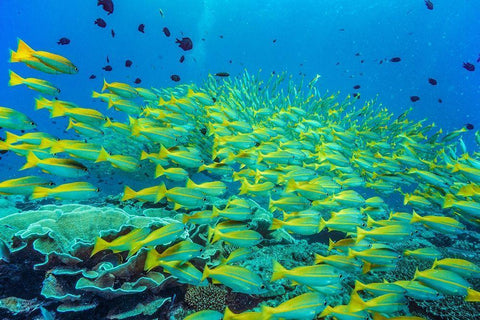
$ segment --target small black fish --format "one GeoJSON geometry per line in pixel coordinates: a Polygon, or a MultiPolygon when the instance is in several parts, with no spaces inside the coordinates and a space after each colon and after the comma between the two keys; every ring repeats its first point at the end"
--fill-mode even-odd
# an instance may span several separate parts
{"type": "Polygon", "coordinates": [[[110,61],[108,55],[106,57],[106,62],[109,63],[110,63],[110,61]]]}
{"type": "Polygon", "coordinates": [[[125,66],[128,67],[130,67],[131,66],[133,62],[130,60],[126,60],[125,62],[125,66]]]}
{"type": "Polygon", "coordinates": [[[219,38],[223,39],[223,35],[220,35],[219,38]]]}
{"type": "Polygon", "coordinates": [[[361,86],[360,85],[356,85],[352,87],[357,90],[360,89],[361,86]]]}
{"type": "Polygon", "coordinates": [[[97,18],[94,23],[95,24],[102,28],[105,28],[107,25],[105,21],[101,18],[97,18]]]}
{"type": "Polygon", "coordinates": [[[440,103],[444,102],[443,101],[443,100],[439,98],[438,101],[440,103]]]}
{"type": "Polygon", "coordinates": [[[176,43],[179,43],[179,47],[183,49],[185,51],[191,50],[193,47],[193,43],[191,39],[187,37],[183,37],[181,40],[177,39],[176,38],[176,43]]]}
{"type": "Polygon", "coordinates": [[[479,56],[476,61],[476,62],[480,62],[480,53],[479,56]]]}
{"type": "Polygon", "coordinates": [[[230,74],[227,72],[217,72],[219,73],[215,73],[214,75],[220,77],[229,77],[230,74]]]}
{"type": "Polygon", "coordinates": [[[358,93],[353,93],[353,97],[359,99],[360,98],[360,94],[358,93]]]}
{"type": "Polygon", "coordinates": [[[140,24],[138,27],[138,31],[144,33],[144,32],[145,25],[144,24],[140,24]]]}
{"type": "Polygon", "coordinates": [[[364,60],[359,61],[362,63],[364,63],[364,60]]]}
{"type": "Polygon", "coordinates": [[[340,28],[342,29],[339,29],[339,31],[343,31],[342,32],[346,30],[344,28],[340,28]]]}
{"type": "Polygon", "coordinates": [[[104,11],[108,12],[108,15],[113,13],[114,9],[114,6],[112,0],[98,0],[97,2],[97,6],[99,6],[101,5],[104,11]]]}
{"type": "Polygon", "coordinates": [[[115,32],[112,28],[111,31],[112,38],[116,37],[115,36],[115,32]]]}
{"type": "Polygon", "coordinates": [[[475,129],[474,128],[474,125],[469,123],[468,123],[465,125],[466,129],[471,130],[475,129]]]}
{"type": "Polygon", "coordinates": [[[163,33],[164,33],[166,37],[170,37],[171,35],[171,34],[168,28],[166,27],[163,28],[163,33]]]}
{"type": "Polygon", "coordinates": [[[427,8],[427,9],[432,10],[434,9],[434,6],[432,2],[430,1],[432,0],[425,0],[425,4],[427,8]]]}
{"type": "Polygon", "coordinates": [[[63,38],[60,38],[58,42],[57,43],[57,44],[62,45],[68,45],[70,42],[71,41],[67,38],[65,37],[61,37],[63,38]]]}
{"type": "Polygon", "coordinates": [[[475,66],[472,64],[468,62],[464,62],[463,64],[463,68],[464,68],[469,71],[473,71],[475,70],[475,66]]]}
{"type": "Polygon", "coordinates": [[[429,78],[428,81],[431,85],[437,85],[437,80],[433,79],[434,78],[429,78]]]}
{"type": "Polygon", "coordinates": [[[230,65],[232,62],[232,60],[229,60],[230,65]]]}
{"type": "Polygon", "coordinates": [[[394,57],[390,59],[390,62],[400,62],[401,60],[401,58],[399,57],[394,57]]]}
{"type": "Polygon", "coordinates": [[[102,69],[109,72],[110,70],[111,72],[113,68],[109,65],[106,66],[102,68],[102,69]]]}
{"type": "Polygon", "coordinates": [[[277,39],[275,39],[271,42],[276,43],[277,39]]]}
{"type": "Polygon", "coordinates": [[[379,64],[382,64],[383,62],[383,60],[381,60],[380,59],[379,64]]]}
{"type": "Polygon", "coordinates": [[[96,77],[96,75],[92,74],[91,74],[89,78],[90,79],[95,79],[96,77]]]}
{"type": "Polygon", "coordinates": [[[136,78],[134,81],[135,84],[139,84],[143,81],[139,78],[136,78]]]}
{"type": "Polygon", "coordinates": [[[180,76],[178,75],[174,75],[176,74],[170,76],[170,77],[172,81],[176,82],[180,81],[180,76]]]}
{"type": "Polygon", "coordinates": [[[416,96],[411,96],[410,99],[412,102],[416,102],[420,100],[420,97],[416,96]]]}
{"type": "Polygon", "coordinates": [[[355,56],[360,56],[360,53],[356,52],[358,53],[355,53],[355,56]]]}
{"type": "Polygon", "coordinates": [[[184,55],[182,55],[179,60],[180,63],[183,63],[185,59],[184,55]]]}

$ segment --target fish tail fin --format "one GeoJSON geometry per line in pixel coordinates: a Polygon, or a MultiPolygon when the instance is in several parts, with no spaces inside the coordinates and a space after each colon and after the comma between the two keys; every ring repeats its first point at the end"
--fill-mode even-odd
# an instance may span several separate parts
{"type": "Polygon", "coordinates": [[[264,159],[264,155],[260,152],[259,151],[257,158],[257,164],[259,164],[264,159]]]}
{"type": "Polygon", "coordinates": [[[139,242],[137,242],[133,243],[129,251],[127,256],[127,260],[134,255],[142,248],[143,244],[140,240],[139,242]]]}
{"type": "Polygon", "coordinates": [[[354,313],[362,311],[367,307],[365,303],[361,298],[355,291],[351,296],[350,302],[348,304],[348,308],[349,312],[353,312],[354,313]]]}
{"type": "Polygon", "coordinates": [[[39,186],[34,188],[31,196],[30,199],[36,199],[48,197],[50,189],[49,188],[41,187],[40,188],[39,186]]]}
{"type": "Polygon", "coordinates": [[[50,148],[50,152],[53,154],[61,152],[63,152],[64,149],[62,145],[61,147],[61,144],[54,140],[45,138],[42,138],[40,141],[39,149],[45,149],[50,148]]]}
{"type": "Polygon", "coordinates": [[[95,91],[92,91],[92,93],[91,97],[94,98],[100,98],[101,96],[101,94],[95,91]]]}
{"type": "Polygon", "coordinates": [[[50,106],[52,106],[51,113],[50,117],[53,118],[63,116],[65,115],[65,107],[64,107],[58,103],[54,103],[50,106]]]}
{"type": "Polygon", "coordinates": [[[129,187],[125,185],[124,194],[121,200],[124,201],[135,198],[137,194],[138,193],[129,187]]]}
{"type": "Polygon", "coordinates": [[[163,159],[167,157],[169,153],[169,151],[162,145],[161,144],[161,148],[158,155],[159,157],[159,158],[163,159]]]}
{"type": "Polygon", "coordinates": [[[6,132],[6,134],[5,143],[10,144],[16,143],[18,141],[19,137],[19,136],[14,134],[10,132],[6,132]]]}
{"type": "Polygon", "coordinates": [[[247,180],[244,178],[242,178],[241,181],[241,183],[239,195],[242,195],[247,193],[248,191],[248,187],[247,180]]]}
{"type": "Polygon", "coordinates": [[[331,251],[335,246],[335,242],[330,238],[329,237],[329,242],[328,251],[331,251]]]}
{"type": "Polygon", "coordinates": [[[114,100],[111,98],[109,98],[108,101],[107,105],[107,109],[111,109],[112,108],[114,104],[114,100]]]}
{"type": "Polygon", "coordinates": [[[219,215],[220,211],[215,205],[213,205],[212,210],[212,217],[217,217],[219,215]]]}
{"type": "Polygon", "coordinates": [[[350,248],[348,248],[348,257],[351,258],[355,258],[357,252],[350,248]]]}
{"type": "Polygon", "coordinates": [[[150,248],[152,249],[148,250],[147,255],[145,260],[144,271],[146,271],[148,272],[157,266],[157,261],[160,256],[160,255],[155,248],[150,248]]]}
{"type": "Polygon", "coordinates": [[[353,291],[354,292],[360,291],[364,290],[366,286],[364,286],[366,285],[357,280],[355,280],[355,285],[353,291]]]}
{"type": "Polygon", "coordinates": [[[432,269],[435,269],[438,265],[438,260],[436,257],[432,265],[432,269]]]}
{"type": "Polygon", "coordinates": [[[96,163],[106,161],[108,161],[109,156],[110,156],[106,150],[102,147],[97,158],[95,162],[96,163]]]}
{"type": "Polygon", "coordinates": [[[367,233],[367,231],[363,229],[362,229],[359,227],[357,227],[356,234],[356,244],[357,244],[362,240],[364,239],[367,233]]]}
{"type": "Polygon", "coordinates": [[[211,273],[211,269],[206,265],[205,265],[200,282],[204,281],[211,273]]]}
{"type": "Polygon", "coordinates": [[[272,221],[272,223],[269,229],[270,230],[275,230],[280,229],[283,225],[283,221],[279,219],[273,218],[272,221]]]}
{"type": "Polygon", "coordinates": [[[412,280],[418,279],[417,278],[420,274],[420,273],[418,269],[418,267],[416,267],[416,268],[413,279],[412,280]]]}
{"type": "Polygon", "coordinates": [[[164,183],[162,183],[159,187],[157,191],[155,202],[156,203],[163,199],[164,198],[167,191],[167,189],[164,183]]]}
{"type": "Polygon", "coordinates": [[[365,274],[369,272],[372,268],[372,264],[368,262],[364,262],[362,269],[362,274],[365,274]]]}
{"type": "Polygon", "coordinates": [[[165,174],[165,170],[160,164],[156,166],[155,173],[154,177],[157,178],[164,175],[165,174]]]}
{"type": "Polygon", "coordinates": [[[23,56],[29,56],[36,51],[27,45],[24,41],[19,38],[18,37],[18,41],[17,54],[23,56]]]}
{"type": "Polygon", "coordinates": [[[325,261],[325,257],[319,254],[315,254],[315,264],[319,264],[325,261]]]}
{"type": "Polygon", "coordinates": [[[259,318],[263,320],[268,320],[272,319],[272,318],[274,314],[274,310],[276,310],[272,307],[267,306],[263,305],[262,304],[260,312],[260,316],[259,318]]]}
{"type": "Polygon", "coordinates": [[[109,243],[100,237],[97,237],[95,244],[90,256],[91,257],[97,253],[99,252],[107,249],[109,243]]]}
{"type": "Polygon", "coordinates": [[[33,152],[29,152],[26,158],[26,164],[19,170],[24,170],[26,169],[35,167],[39,164],[40,160],[33,152]]]}
{"type": "Polygon", "coordinates": [[[66,130],[67,131],[73,128],[75,124],[72,119],[73,118],[69,118],[69,122],[67,127],[66,130]]]}
{"type": "Polygon", "coordinates": [[[298,185],[295,181],[294,179],[290,179],[287,183],[287,185],[285,191],[285,192],[289,193],[293,192],[297,189],[298,185]]]}
{"type": "Polygon", "coordinates": [[[11,70],[9,70],[9,80],[8,84],[9,86],[13,86],[20,85],[24,83],[24,78],[23,78],[11,70]]]}
{"type": "Polygon", "coordinates": [[[207,169],[205,168],[207,168],[205,164],[202,164],[198,169],[199,170],[196,172],[201,172],[205,170],[207,169]]]}
{"type": "Polygon", "coordinates": [[[322,216],[319,224],[318,232],[320,232],[326,227],[326,223],[327,223],[323,218],[322,216]]]}
{"type": "Polygon", "coordinates": [[[52,105],[50,100],[47,99],[43,97],[41,97],[36,99],[35,100],[35,110],[38,110],[42,109],[47,108],[47,107],[52,105]]]}
{"type": "Polygon", "coordinates": [[[105,79],[106,78],[103,79],[103,83],[102,92],[104,92],[107,88],[108,90],[108,84],[105,79]]]}
{"type": "Polygon", "coordinates": [[[480,302],[480,292],[475,290],[471,288],[467,288],[467,295],[465,299],[465,301],[472,302],[480,302]]]}
{"type": "Polygon", "coordinates": [[[377,222],[369,215],[367,213],[367,227],[371,227],[375,225],[376,225],[377,222]]]}
{"type": "Polygon", "coordinates": [[[274,201],[270,196],[269,198],[269,204],[268,209],[270,212],[274,212],[275,210],[274,201]]]}
{"type": "Polygon", "coordinates": [[[284,278],[285,274],[288,270],[281,265],[278,261],[274,260],[273,263],[273,271],[272,276],[270,282],[275,281],[284,278]]]}
{"type": "MultiPolygon", "coordinates": [[[[211,229],[212,234],[209,234],[209,239],[211,239],[211,242],[212,244],[222,239],[222,232],[219,231],[215,229],[211,229]],[[212,236],[213,234],[213,238],[212,236]]],[[[210,230],[209,231],[210,233],[210,230]]]]}
{"type": "Polygon", "coordinates": [[[209,225],[207,236],[207,240],[210,244],[211,242],[213,234],[214,236],[215,230],[215,229],[210,227],[209,225]]]}
{"type": "Polygon", "coordinates": [[[443,205],[443,208],[449,208],[453,206],[455,198],[452,194],[447,194],[445,197],[443,205]]]}
{"type": "Polygon", "coordinates": [[[410,221],[410,225],[411,224],[422,221],[422,217],[415,212],[415,210],[413,210],[412,217],[410,221]]]}
{"type": "Polygon", "coordinates": [[[142,150],[140,160],[143,160],[148,159],[149,155],[146,151],[142,150]]]}
{"type": "Polygon", "coordinates": [[[189,178],[187,178],[187,180],[186,187],[189,188],[193,189],[197,187],[197,185],[189,178]]]}
{"type": "Polygon", "coordinates": [[[20,57],[18,53],[10,49],[9,52],[10,55],[9,60],[10,63],[20,62],[20,57]]]}
{"type": "Polygon", "coordinates": [[[375,313],[377,312],[373,313],[373,320],[387,320],[389,319],[385,317],[379,313],[375,313]]]}

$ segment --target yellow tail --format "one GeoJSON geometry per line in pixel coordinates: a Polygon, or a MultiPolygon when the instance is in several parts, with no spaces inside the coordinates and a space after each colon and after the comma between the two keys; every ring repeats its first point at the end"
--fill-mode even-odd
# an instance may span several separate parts
{"type": "Polygon", "coordinates": [[[138,193],[129,187],[125,185],[124,194],[121,200],[124,201],[135,198],[137,194],[138,193]]]}
{"type": "Polygon", "coordinates": [[[480,292],[473,290],[475,289],[467,288],[467,295],[465,299],[465,301],[474,302],[480,302],[480,292]]]}
{"type": "Polygon", "coordinates": [[[163,199],[164,198],[167,191],[165,184],[161,184],[163,185],[160,185],[158,191],[157,189],[157,193],[156,197],[155,202],[156,203],[163,199]]]}
{"type": "Polygon", "coordinates": [[[315,254],[315,264],[317,264],[321,263],[325,261],[325,257],[321,255],[317,254],[315,254]]]}
{"type": "Polygon", "coordinates": [[[275,230],[280,229],[283,225],[283,221],[275,218],[273,218],[272,223],[269,229],[270,230],[275,230]]]}
{"type": "Polygon", "coordinates": [[[31,196],[30,199],[35,199],[44,198],[49,196],[49,192],[50,190],[49,188],[39,187],[35,187],[31,196]]]}
{"type": "Polygon", "coordinates": [[[329,237],[329,242],[328,251],[331,251],[335,246],[335,242],[330,238],[329,237]]]}
{"type": "Polygon", "coordinates": [[[362,239],[364,239],[367,233],[367,231],[362,229],[359,227],[357,227],[356,234],[356,241],[357,245],[362,239]]]}
{"type": "Polygon", "coordinates": [[[90,256],[91,257],[97,253],[101,251],[106,250],[108,247],[109,243],[103,239],[99,237],[97,237],[95,244],[90,256]]]}
{"type": "Polygon", "coordinates": [[[103,92],[108,88],[108,84],[104,78],[103,83],[102,92],[103,92]]]}
{"type": "Polygon", "coordinates": [[[351,296],[351,297],[350,301],[348,305],[348,309],[349,311],[354,313],[359,312],[365,310],[367,306],[366,305],[365,303],[355,291],[351,296]]]}
{"type": "Polygon", "coordinates": [[[410,223],[410,224],[418,222],[421,222],[422,221],[422,217],[415,212],[415,210],[413,210],[412,217],[410,223]]]}
{"type": "Polygon", "coordinates": [[[149,271],[157,266],[156,262],[160,256],[160,255],[155,248],[151,248],[148,252],[146,258],[144,268],[144,270],[148,272],[149,271]]]}
{"type": "Polygon", "coordinates": [[[26,164],[19,170],[24,170],[30,168],[36,167],[39,164],[40,160],[33,152],[29,152],[26,158],[26,164]]]}
{"type": "Polygon", "coordinates": [[[449,208],[453,206],[455,199],[455,197],[451,194],[447,194],[445,197],[443,206],[444,210],[445,208],[449,208]]]}
{"type": "Polygon", "coordinates": [[[159,158],[163,159],[167,157],[169,153],[167,149],[162,145],[159,153],[159,158]]]}
{"type": "Polygon", "coordinates": [[[194,188],[199,187],[189,178],[187,178],[186,188],[187,186],[187,188],[196,189],[194,188]]]}
{"type": "Polygon", "coordinates": [[[9,86],[13,86],[20,85],[24,83],[24,79],[17,74],[11,70],[9,70],[9,80],[8,84],[9,86]]]}
{"type": "Polygon", "coordinates": [[[43,97],[39,97],[41,98],[35,99],[35,110],[38,110],[46,108],[49,109],[48,107],[51,107],[52,105],[51,101],[43,97]]]}
{"type": "Polygon", "coordinates": [[[65,115],[65,109],[61,104],[57,103],[52,103],[52,107],[50,117],[53,118],[63,116],[65,115]]]}
{"type": "Polygon", "coordinates": [[[273,263],[273,273],[270,281],[275,281],[284,278],[285,274],[288,270],[283,267],[278,261],[274,260],[273,263]]]}
{"type": "Polygon", "coordinates": [[[287,184],[286,189],[285,187],[285,192],[289,193],[293,192],[298,188],[298,184],[294,181],[296,180],[290,179],[287,184]]]}
{"type": "Polygon", "coordinates": [[[204,281],[210,274],[210,270],[211,271],[206,264],[205,267],[203,271],[201,280],[200,282],[204,281]]]}
{"type": "Polygon", "coordinates": [[[27,45],[24,41],[19,38],[18,37],[18,41],[17,54],[23,56],[29,56],[36,51],[27,45]]]}
{"type": "Polygon", "coordinates": [[[110,156],[106,150],[102,147],[96,160],[95,163],[99,162],[108,161],[108,160],[110,156]]]}
{"type": "Polygon", "coordinates": [[[12,144],[18,142],[19,136],[16,135],[10,132],[6,132],[6,134],[5,143],[10,144],[12,144]]]}
{"type": "Polygon", "coordinates": [[[161,165],[157,165],[156,167],[155,174],[155,178],[157,178],[165,174],[165,170],[161,165]]]}

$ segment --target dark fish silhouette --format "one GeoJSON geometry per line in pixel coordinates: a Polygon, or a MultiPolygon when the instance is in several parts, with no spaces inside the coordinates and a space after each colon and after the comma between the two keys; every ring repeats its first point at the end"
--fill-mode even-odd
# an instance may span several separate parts
{"type": "Polygon", "coordinates": [[[390,62],[400,62],[401,60],[401,58],[399,57],[394,57],[390,59],[390,62]]]}
{"type": "Polygon", "coordinates": [[[360,85],[356,85],[352,87],[357,90],[360,89],[361,86],[360,85]]]}
{"type": "Polygon", "coordinates": [[[214,75],[220,77],[229,77],[230,74],[226,72],[217,72],[219,73],[215,73],[214,75]]]}
{"type": "Polygon", "coordinates": [[[171,34],[168,28],[166,26],[165,28],[164,26],[163,31],[166,37],[170,37],[171,35],[171,34]]]}
{"type": "Polygon", "coordinates": [[[474,128],[474,125],[469,123],[468,123],[465,125],[466,129],[471,130],[475,129],[474,128]]]}
{"type": "Polygon", "coordinates": [[[112,37],[115,37],[115,32],[112,28],[111,30],[111,33],[112,37]]]}
{"type": "Polygon", "coordinates": [[[444,102],[443,101],[443,100],[439,98],[438,101],[440,103],[444,102]]]}
{"type": "Polygon", "coordinates": [[[140,24],[138,27],[138,31],[142,32],[143,34],[144,32],[145,25],[144,24],[140,24]]]}
{"type": "Polygon", "coordinates": [[[107,24],[106,23],[102,18],[97,18],[94,23],[95,24],[102,28],[105,28],[107,24]]]}
{"type": "Polygon", "coordinates": [[[183,49],[185,51],[191,50],[193,47],[193,43],[191,39],[187,37],[183,37],[181,40],[177,39],[176,38],[176,43],[179,43],[179,47],[183,49]]]}
{"type": "Polygon", "coordinates": [[[110,61],[108,55],[106,57],[106,62],[109,63],[110,63],[110,61]]]}
{"type": "Polygon", "coordinates": [[[64,37],[63,37],[61,38],[60,38],[58,42],[57,43],[57,44],[62,45],[66,45],[70,43],[70,40],[68,38],[64,37]]]}
{"type": "Polygon", "coordinates": [[[130,60],[126,60],[125,62],[125,66],[128,67],[130,67],[132,65],[132,61],[130,60]]]}
{"type": "Polygon", "coordinates": [[[185,59],[184,55],[182,55],[179,60],[180,63],[183,63],[185,59]]]}
{"type": "Polygon", "coordinates": [[[134,81],[135,84],[139,84],[143,81],[139,78],[136,78],[134,81]]]}
{"type": "Polygon", "coordinates": [[[420,100],[420,97],[416,96],[411,96],[410,99],[412,102],[416,102],[420,100]]]}
{"type": "Polygon", "coordinates": [[[434,78],[429,78],[428,81],[431,85],[437,85],[437,80],[433,79],[434,78]]]}
{"type": "Polygon", "coordinates": [[[95,79],[96,77],[96,75],[92,74],[91,74],[89,78],[90,79],[95,79]]]}
{"type": "Polygon", "coordinates": [[[432,10],[434,9],[434,6],[431,0],[425,0],[425,4],[427,8],[427,9],[432,10]]]}
{"type": "Polygon", "coordinates": [[[463,68],[464,68],[469,71],[473,71],[475,70],[475,66],[472,64],[468,62],[464,62],[463,64],[463,68]]]}
{"type": "Polygon", "coordinates": [[[476,61],[476,62],[480,62],[480,53],[479,56],[476,61]]]}
{"type": "Polygon", "coordinates": [[[97,6],[102,6],[103,10],[104,10],[109,13],[108,14],[108,15],[113,13],[114,9],[114,5],[112,1],[113,0],[98,0],[97,2],[97,6]]]}
{"type": "Polygon", "coordinates": [[[176,74],[170,76],[170,77],[172,81],[176,82],[180,81],[180,76],[178,75],[174,75],[176,74]]]}
{"type": "Polygon", "coordinates": [[[102,68],[102,69],[106,71],[112,71],[113,68],[109,65],[106,66],[102,68]]]}

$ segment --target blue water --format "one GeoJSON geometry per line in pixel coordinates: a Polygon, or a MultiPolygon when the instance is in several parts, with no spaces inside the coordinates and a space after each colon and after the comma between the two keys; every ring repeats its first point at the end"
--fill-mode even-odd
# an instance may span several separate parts
{"type": "MultiPolygon", "coordinates": [[[[480,65],[476,61],[480,53],[480,2],[462,0],[453,2],[445,0],[434,1],[434,10],[428,10],[422,0],[394,1],[320,1],[316,0],[290,1],[193,1],[115,1],[114,13],[108,16],[94,0],[52,1],[25,1],[1,0],[0,5],[0,71],[0,105],[15,108],[26,113],[39,124],[38,129],[62,136],[67,120],[57,118],[53,126],[45,110],[33,112],[33,100],[39,94],[23,86],[8,87],[8,68],[25,77],[37,77],[51,81],[61,89],[60,99],[75,102],[82,106],[104,110],[103,103],[90,98],[92,90],[100,91],[103,79],[131,83],[138,77],[142,80],[141,86],[162,88],[175,85],[170,76],[178,73],[182,83],[202,83],[209,73],[228,72],[234,77],[246,70],[253,74],[261,69],[266,79],[271,72],[288,72],[297,80],[304,76],[308,81],[318,74],[322,76],[317,84],[320,91],[339,92],[344,95],[359,92],[364,100],[375,99],[397,114],[413,106],[411,117],[415,120],[427,118],[429,122],[434,122],[446,132],[457,129],[468,123],[480,127],[480,83],[479,79],[480,65]],[[16,49],[18,36],[35,49],[58,53],[72,60],[80,70],[76,75],[48,75],[19,64],[8,64],[9,49],[16,49]],[[175,44],[175,38],[189,37],[193,40],[194,50],[184,51],[175,44]],[[463,62],[471,62],[477,66],[476,72],[469,72],[462,67],[463,62]],[[104,30],[93,23],[99,17],[108,23],[104,30]],[[61,37],[68,37],[72,43],[63,46],[56,44],[61,37]],[[108,57],[113,70],[109,72],[102,70],[108,57]],[[161,31],[167,26],[172,34],[168,39],[161,31]],[[438,80],[438,86],[428,84],[428,77],[438,80]],[[413,94],[421,98],[416,104],[409,101],[413,94]],[[142,22],[145,26],[145,34],[136,29],[142,22]],[[395,64],[387,60],[399,56],[401,61],[395,64]],[[129,69],[124,64],[127,58],[134,62],[129,69]],[[185,63],[177,61],[185,54],[185,63]],[[95,80],[89,80],[91,74],[97,75],[95,80]],[[356,85],[362,86],[358,91],[352,88],[356,85]],[[111,29],[117,34],[112,38],[111,29]]],[[[472,130],[464,138],[471,151],[475,147],[472,130]]]]}

